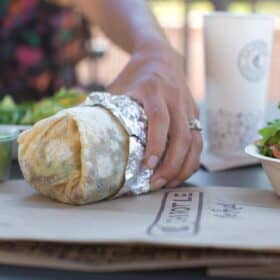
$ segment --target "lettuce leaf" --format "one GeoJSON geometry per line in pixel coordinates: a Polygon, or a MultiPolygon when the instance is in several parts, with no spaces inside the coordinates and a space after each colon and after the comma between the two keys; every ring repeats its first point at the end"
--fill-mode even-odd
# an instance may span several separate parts
{"type": "MultiPolygon", "coordinates": [[[[257,142],[256,144],[258,148],[260,153],[266,156],[273,157],[273,154],[271,148],[272,144],[275,148],[275,144],[280,150],[280,119],[277,119],[273,121],[268,123],[267,126],[259,130],[259,134],[261,135],[262,139],[258,141],[257,142]]],[[[279,102],[278,107],[280,110],[280,104],[279,102]]]]}

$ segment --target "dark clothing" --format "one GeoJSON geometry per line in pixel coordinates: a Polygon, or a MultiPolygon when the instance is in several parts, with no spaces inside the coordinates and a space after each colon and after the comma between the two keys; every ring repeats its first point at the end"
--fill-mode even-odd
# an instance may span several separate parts
{"type": "Polygon", "coordinates": [[[0,98],[7,94],[12,95],[16,101],[32,99],[39,99],[45,96],[50,95],[61,86],[70,87],[76,85],[75,65],[86,53],[86,41],[89,37],[89,33],[86,22],[76,13],[73,10],[50,3],[46,1],[34,0],[0,0],[0,98]]]}

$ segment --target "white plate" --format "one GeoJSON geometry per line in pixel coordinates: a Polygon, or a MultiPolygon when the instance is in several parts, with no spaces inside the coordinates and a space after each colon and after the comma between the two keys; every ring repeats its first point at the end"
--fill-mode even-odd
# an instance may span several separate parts
{"type": "Polygon", "coordinates": [[[245,148],[245,152],[249,155],[256,158],[260,159],[260,160],[265,171],[271,183],[273,188],[278,195],[280,196],[280,160],[278,159],[273,158],[261,155],[258,150],[258,148],[254,145],[250,145],[245,148]]]}
{"type": "Polygon", "coordinates": [[[259,153],[258,148],[257,149],[256,145],[252,144],[250,145],[249,145],[245,148],[245,152],[249,155],[256,158],[261,160],[264,161],[274,162],[279,164],[280,166],[280,159],[277,159],[265,156],[259,153]]]}

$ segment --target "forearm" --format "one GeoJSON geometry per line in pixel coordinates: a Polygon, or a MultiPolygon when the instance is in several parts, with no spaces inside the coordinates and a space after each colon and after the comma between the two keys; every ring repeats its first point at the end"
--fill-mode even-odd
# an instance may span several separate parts
{"type": "Polygon", "coordinates": [[[127,52],[132,53],[145,49],[154,49],[155,51],[162,46],[169,47],[169,43],[150,10],[145,0],[72,0],[72,3],[92,22],[96,23],[114,43],[118,45],[127,52]]]}

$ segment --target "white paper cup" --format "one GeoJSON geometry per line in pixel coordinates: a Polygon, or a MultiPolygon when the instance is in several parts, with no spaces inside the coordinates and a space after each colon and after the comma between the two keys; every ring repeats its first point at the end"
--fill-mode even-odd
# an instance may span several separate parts
{"type": "Polygon", "coordinates": [[[274,21],[272,17],[264,15],[239,15],[228,13],[214,13],[204,17],[204,40],[206,71],[206,130],[208,151],[215,154],[228,155],[239,155],[243,154],[245,146],[252,142],[256,137],[258,129],[263,125],[265,109],[271,53],[274,21]]]}

